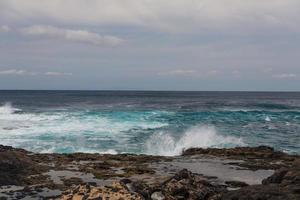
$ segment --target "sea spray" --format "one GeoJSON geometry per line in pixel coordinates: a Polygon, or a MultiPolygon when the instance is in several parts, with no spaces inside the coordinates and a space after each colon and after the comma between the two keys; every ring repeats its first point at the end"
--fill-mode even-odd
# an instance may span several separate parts
{"type": "Polygon", "coordinates": [[[203,147],[201,148],[210,147],[216,147],[239,146],[244,144],[241,138],[230,136],[225,136],[218,134],[215,128],[211,126],[194,126],[186,131],[178,140],[171,134],[162,132],[157,133],[152,135],[146,143],[146,153],[148,154],[169,156],[180,155],[184,149],[195,147],[203,147]]]}
{"type": "Polygon", "coordinates": [[[14,108],[10,102],[8,102],[4,103],[4,104],[0,106],[0,115],[5,115],[12,114],[18,111],[22,111],[20,110],[22,109],[14,108]]]}

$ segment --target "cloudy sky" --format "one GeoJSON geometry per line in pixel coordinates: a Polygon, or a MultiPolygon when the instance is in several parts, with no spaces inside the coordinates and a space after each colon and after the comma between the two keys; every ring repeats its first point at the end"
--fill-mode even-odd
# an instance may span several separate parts
{"type": "Polygon", "coordinates": [[[154,90],[282,90],[287,91],[300,90],[300,0],[294,0],[121,0],[0,0],[0,89],[81,89],[154,90]]]}

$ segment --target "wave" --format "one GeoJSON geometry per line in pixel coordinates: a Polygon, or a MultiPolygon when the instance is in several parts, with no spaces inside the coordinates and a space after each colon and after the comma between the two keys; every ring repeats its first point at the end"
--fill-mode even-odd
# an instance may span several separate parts
{"type": "Polygon", "coordinates": [[[6,102],[4,105],[0,106],[0,115],[4,115],[11,114],[21,111],[21,109],[15,108],[14,108],[10,102],[6,102]]]}
{"type": "Polygon", "coordinates": [[[204,148],[211,147],[218,147],[220,148],[225,147],[240,146],[245,145],[241,138],[230,136],[225,136],[218,134],[214,127],[208,126],[196,126],[187,130],[180,138],[176,140],[176,138],[170,134],[163,132],[159,132],[151,136],[146,143],[146,154],[157,155],[170,156],[181,155],[182,151],[189,148],[198,147],[204,148]]]}
{"type": "Polygon", "coordinates": [[[266,122],[271,122],[271,118],[268,116],[266,116],[265,119],[266,122]]]}
{"type": "Polygon", "coordinates": [[[269,109],[274,110],[272,109],[279,110],[285,110],[294,109],[298,109],[300,108],[290,105],[283,104],[269,103],[260,103],[258,104],[253,104],[253,106],[260,108],[269,109]]]}
{"type": "Polygon", "coordinates": [[[31,151],[36,152],[50,153],[57,152],[61,153],[84,152],[92,153],[115,154],[122,151],[128,144],[130,139],[140,132],[148,132],[154,129],[158,129],[168,125],[168,123],[160,121],[156,119],[157,113],[145,112],[108,112],[94,111],[92,112],[84,110],[64,111],[34,112],[18,112],[22,109],[15,108],[9,102],[0,107],[0,136],[1,144],[24,148],[31,151]]]}
{"type": "Polygon", "coordinates": [[[69,152],[66,152],[58,150],[58,148],[54,147],[50,148],[46,148],[39,151],[39,153],[46,153],[44,154],[53,153],[58,153],[56,152],[65,153],[69,153],[80,152],[94,154],[94,153],[103,154],[117,155],[118,153],[117,151],[113,149],[101,150],[95,150],[87,148],[84,148],[80,147],[75,149],[71,149],[73,150],[69,152]]]}
{"type": "Polygon", "coordinates": [[[217,108],[209,112],[226,112],[243,113],[266,113],[264,112],[273,113],[280,113],[295,114],[299,114],[300,110],[300,109],[295,107],[296,108],[284,109],[272,109],[256,107],[251,108],[247,107],[224,107],[220,108],[217,108]]]}

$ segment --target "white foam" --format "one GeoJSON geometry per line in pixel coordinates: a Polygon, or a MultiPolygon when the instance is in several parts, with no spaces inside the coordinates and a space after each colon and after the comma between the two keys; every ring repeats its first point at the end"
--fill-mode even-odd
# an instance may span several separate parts
{"type": "MultiPolygon", "coordinates": [[[[80,152],[89,153],[94,154],[92,153],[106,154],[117,155],[118,153],[117,151],[113,149],[103,150],[95,150],[84,148],[79,148],[77,149],[73,149],[72,152],[80,152]]],[[[57,148],[55,147],[51,147],[53,148],[44,149],[41,151],[39,152],[42,153],[55,153],[57,152],[57,148]]]]}
{"type": "Polygon", "coordinates": [[[0,106],[0,115],[4,115],[16,113],[14,112],[19,111],[21,110],[13,107],[12,106],[10,102],[8,102],[4,104],[5,105],[0,106]]]}
{"type": "Polygon", "coordinates": [[[241,138],[237,138],[232,136],[224,136],[217,133],[214,127],[206,126],[195,126],[186,131],[180,138],[176,140],[176,138],[170,134],[163,132],[159,132],[156,134],[152,135],[146,143],[146,154],[170,156],[180,155],[184,149],[195,147],[200,147],[204,148],[209,147],[220,147],[235,146],[244,145],[244,144],[241,138]]]}
{"type": "Polygon", "coordinates": [[[88,111],[52,111],[40,113],[15,112],[21,110],[8,103],[0,107],[0,144],[10,145],[27,149],[36,152],[50,153],[55,152],[63,152],[64,150],[72,152],[88,152],[92,149],[98,150],[92,152],[114,154],[118,153],[114,150],[99,149],[102,141],[113,141],[118,145],[127,144],[128,140],[135,135],[128,135],[131,129],[143,129],[145,130],[158,128],[169,125],[152,119],[153,113],[125,113],[126,117],[120,117],[118,113],[115,114],[99,113],[95,115],[89,115],[88,111]],[[91,145],[95,145],[93,148],[91,145]]]}
{"type": "Polygon", "coordinates": [[[105,151],[99,151],[101,152],[97,151],[96,153],[105,154],[110,154],[115,155],[119,153],[117,151],[113,149],[110,149],[105,151]]]}
{"type": "MultiPolygon", "coordinates": [[[[39,152],[48,153],[68,151],[69,152],[81,152],[98,153],[117,154],[118,152],[113,149],[101,149],[101,141],[115,141],[117,146],[126,145],[133,135],[126,135],[132,129],[142,129],[146,130],[160,128],[169,124],[153,120],[153,116],[160,114],[159,112],[137,113],[118,113],[110,115],[100,113],[96,115],[90,115],[86,111],[78,112],[56,111],[40,113],[34,113],[16,112],[21,110],[14,107],[9,103],[0,107],[0,143],[13,146],[25,148],[32,151],[39,152]]],[[[239,138],[228,136],[223,136],[217,133],[213,127],[201,126],[196,126],[188,130],[178,139],[172,134],[164,132],[159,132],[151,136],[146,143],[146,148],[145,153],[159,155],[179,155],[183,149],[194,147],[222,147],[229,145],[235,146],[243,144],[239,138]]]]}
{"type": "Polygon", "coordinates": [[[272,119],[268,116],[266,116],[265,121],[270,122],[271,120],[272,119]]]}

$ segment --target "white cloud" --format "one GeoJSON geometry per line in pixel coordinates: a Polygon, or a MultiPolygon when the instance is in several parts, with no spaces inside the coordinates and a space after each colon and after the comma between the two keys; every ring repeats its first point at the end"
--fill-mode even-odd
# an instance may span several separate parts
{"type": "Polygon", "coordinates": [[[233,31],[242,31],[242,29],[231,29],[242,27],[246,33],[249,29],[256,30],[260,28],[274,27],[287,28],[299,30],[300,16],[300,0],[252,0],[248,1],[242,0],[153,0],[56,0],[43,1],[39,0],[0,0],[0,18],[7,21],[25,21],[29,22],[46,21],[57,22],[62,24],[101,25],[130,25],[152,27],[168,30],[177,30],[184,31],[190,29],[198,29],[202,31],[207,29],[233,31]]]}
{"type": "Polygon", "coordinates": [[[7,25],[4,25],[0,26],[0,32],[9,32],[11,30],[10,27],[6,26],[7,25]]]}
{"type": "Polygon", "coordinates": [[[183,69],[178,69],[174,70],[163,72],[158,73],[158,75],[190,75],[196,73],[196,72],[195,70],[183,69]]]}
{"type": "Polygon", "coordinates": [[[68,73],[56,72],[46,72],[45,75],[50,76],[68,76],[72,75],[72,73],[68,73]]]}
{"type": "Polygon", "coordinates": [[[272,75],[273,78],[284,79],[296,78],[297,76],[297,74],[289,73],[284,73],[282,74],[276,74],[272,75]]]}
{"type": "Polygon", "coordinates": [[[234,70],[231,72],[234,77],[239,78],[240,78],[242,73],[238,70],[234,70]]]}
{"type": "Polygon", "coordinates": [[[0,75],[12,75],[29,76],[41,75],[52,76],[68,76],[72,75],[72,73],[60,72],[40,72],[30,71],[19,69],[8,69],[0,71],[0,75]]]}
{"type": "Polygon", "coordinates": [[[36,72],[30,72],[25,70],[13,69],[6,69],[8,70],[4,70],[0,71],[0,75],[36,75],[36,72]]]}
{"type": "Polygon", "coordinates": [[[212,69],[212,70],[194,69],[176,69],[174,70],[159,72],[158,75],[163,76],[182,76],[199,77],[208,77],[215,76],[221,73],[219,70],[212,69]]]}
{"type": "Polygon", "coordinates": [[[61,39],[69,41],[87,43],[97,45],[105,45],[114,46],[119,44],[124,41],[120,38],[112,36],[105,36],[107,35],[102,36],[102,35],[84,30],[79,30],[65,29],[52,26],[34,25],[36,26],[32,26],[24,28],[19,29],[19,32],[24,35],[29,36],[38,36],[50,38],[54,38],[61,39]]]}

